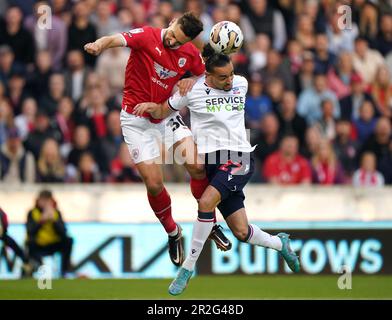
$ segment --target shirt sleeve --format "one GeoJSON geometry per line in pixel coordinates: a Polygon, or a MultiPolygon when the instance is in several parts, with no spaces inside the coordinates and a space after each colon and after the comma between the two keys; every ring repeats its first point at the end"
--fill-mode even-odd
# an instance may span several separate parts
{"type": "Polygon", "coordinates": [[[181,96],[178,91],[175,94],[171,96],[168,100],[168,104],[169,108],[173,110],[173,111],[177,111],[186,106],[189,104],[189,100],[187,96],[181,96]]]}
{"type": "Polygon", "coordinates": [[[131,30],[127,32],[122,32],[121,35],[123,36],[124,40],[124,46],[126,46],[133,49],[137,49],[141,48],[144,44],[149,42],[148,39],[148,30],[144,28],[137,28],[131,30]]]}
{"type": "Polygon", "coordinates": [[[193,63],[191,69],[189,70],[193,75],[198,76],[204,74],[205,70],[205,66],[204,61],[202,57],[200,52],[196,49],[195,48],[193,63]]]}

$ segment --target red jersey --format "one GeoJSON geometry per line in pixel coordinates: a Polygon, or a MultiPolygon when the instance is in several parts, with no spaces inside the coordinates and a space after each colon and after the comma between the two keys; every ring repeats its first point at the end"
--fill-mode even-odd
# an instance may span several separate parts
{"type": "MultiPolygon", "coordinates": [[[[148,102],[161,103],[167,100],[171,96],[173,88],[180,78],[188,71],[197,76],[201,75],[205,72],[205,67],[199,51],[190,41],[176,49],[172,49],[164,47],[162,39],[163,35],[163,29],[148,27],[143,27],[122,33],[127,45],[131,50],[125,73],[125,81],[122,106],[128,113],[131,113],[135,105],[139,103],[148,102]]],[[[162,121],[154,119],[147,113],[142,115],[156,123],[162,121]]]]}
{"type": "Polygon", "coordinates": [[[264,171],[263,169],[264,176],[268,179],[273,177],[278,178],[279,183],[284,184],[297,184],[302,183],[306,179],[311,182],[311,169],[309,164],[307,160],[302,156],[298,155],[290,162],[286,162],[281,156],[280,152],[278,151],[268,156],[264,165],[264,171]]]}

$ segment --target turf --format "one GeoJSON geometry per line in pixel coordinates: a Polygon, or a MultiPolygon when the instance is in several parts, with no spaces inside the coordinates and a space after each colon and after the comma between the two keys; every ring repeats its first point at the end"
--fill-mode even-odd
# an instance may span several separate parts
{"type": "Polygon", "coordinates": [[[166,292],[171,279],[114,279],[96,280],[84,279],[62,280],[53,280],[51,290],[38,290],[37,280],[0,280],[0,299],[142,299],[150,300],[161,299],[289,299],[392,299],[392,276],[352,276],[352,290],[340,290],[337,285],[338,275],[334,276],[269,276],[265,275],[255,276],[199,276],[192,279],[187,289],[181,296],[173,297],[166,292]]]}

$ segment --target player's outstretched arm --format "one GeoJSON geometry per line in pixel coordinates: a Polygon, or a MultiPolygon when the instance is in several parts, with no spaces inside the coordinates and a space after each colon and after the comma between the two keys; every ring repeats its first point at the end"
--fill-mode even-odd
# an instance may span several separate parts
{"type": "Polygon", "coordinates": [[[102,37],[91,43],[87,43],[84,47],[84,50],[88,52],[88,53],[96,56],[103,52],[105,49],[117,47],[123,47],[124,45],[124,39],[122,35],[120,34],[114,34],[116,35],[106,36],[102,37]]]}
{"type": "Polygon", "coordinates": [[[137,116],[141,116],[145,113],[150,113],[153,118],[158,119],[163,119],[169,116],[173,111],[173,110],[169,108],[167,101],[166,102],[159,104],[154,103],[150,102],[142,103],[138,104],[134,107],[133,114],[137,116]]]}

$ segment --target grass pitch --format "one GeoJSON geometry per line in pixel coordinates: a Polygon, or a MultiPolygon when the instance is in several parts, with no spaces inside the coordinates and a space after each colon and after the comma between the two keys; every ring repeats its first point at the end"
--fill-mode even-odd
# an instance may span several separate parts
{"type": "Polygon", "coordinates": [[[51,290],[39,290],[37,284],[37,280],[0,280],[0,299],[86,299],[90,300],[97,299],[144,299],[148,300],[165,299],[194,299],[198,300],[211,299],[350,299],[392,299],[392,276],[367,276],[353,275],[352,280],[352,290],[339,290],[337,283],[339,275],[325,276],[270,276],[266,275],[254,276],[234,276],[197,276],[191,280],[185,292],[177,297],[170,296],[167,291],[171,279],[125,279],[95,280],[85,279],[63,280],[53,280],[51,290]]]}

